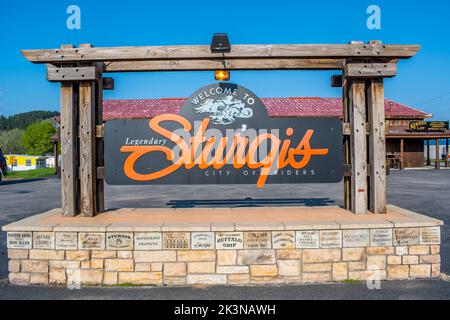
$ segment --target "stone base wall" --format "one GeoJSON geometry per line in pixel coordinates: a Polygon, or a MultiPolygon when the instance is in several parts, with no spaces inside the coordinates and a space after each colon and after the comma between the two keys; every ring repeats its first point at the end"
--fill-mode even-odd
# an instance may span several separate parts
{"type": "Polygon", "coordinates": [[[205,232],[31,232],[8,232],[9,282],[18,285],[91,285],[95,286],[134,285],[176,286],[191,285],[252,285],[336,282],[347,280],[394,280],[438,277],[440,273],[440,227],[328,230],[292,230],[205,232]]]}

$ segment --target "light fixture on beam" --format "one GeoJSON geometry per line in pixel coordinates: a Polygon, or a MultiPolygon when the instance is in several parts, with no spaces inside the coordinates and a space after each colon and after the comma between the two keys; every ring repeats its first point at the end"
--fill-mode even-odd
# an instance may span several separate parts
{"type": "MultiPolygon", "coordinates": [[[[213,36],[210,46],[211,53],[229,53],[231,50],[231,45],[227,34],[225,33],[215,33],[213,36]]],[[[218,81],[229,81],[230,79],[230,71],[226,70],[216,70],[214,74],[215,80],[218,81]]]]}
{"type": "Polygon", "coordinates": [[[343,85],[343,79],[342,75],[333,75],[331,78],[331,86],[335,88],[342,87],[343,85]]]}
{"type": "Polygon", "coordinates": [[[213,36],[210,46],[211,53],[229,53],[231,50],[231,45],[227,34],[225,33],[215,33],[213,36]]]}
{"type": "Polygon", "coordinates": [[[228,70],[216,70],[214,74],[215,80],[220,81],[229,81],[230,79],[230,71],[228,70]]]}

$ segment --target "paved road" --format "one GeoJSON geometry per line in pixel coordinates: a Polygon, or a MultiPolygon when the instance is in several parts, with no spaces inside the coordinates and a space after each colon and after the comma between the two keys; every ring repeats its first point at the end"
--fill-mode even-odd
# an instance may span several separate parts
{"type": "MultiPolygon", "coordinates": [[[[41,288],[37,287],[21,288],[4,285],[0,285],[0,299],[15,298],[59,298],[63,299],[96,298],[106,299],[113,298],[176,299],[251,299],[321,299],[432,299],[443,298],[450,299],[450,283],[443,280],[428,280],[430,281],[384,282],[381,290],[368,290],[364,284],[308,285],[299,286],[238,288],[231,287],[197,288],[90,288],[79,290],[70,290],[63,288],[41,288]]],[[[111,208],[126,207],[189,207],[226,206],[230,203],[234,206],[251,206],[278,205],[289,206],[342,205],[342,184],[319,184],[315,185],[269,185],[262,191],[253,186],[201,186],[194,188],[187,186],[106,186],[106,205],[111,208]]],[[[388,197],[390,203],[444,220],[446,224],[442,231],[442,271],[450,275],[450,169],[441,171],[416,171],[392,172],[388,179],[388,197]]],[[[52,178],[36,181],[4,182],[0,183],[0,226],[60,206],[60,181],[52,178]]],[[[0,283],[4,283],[7,276],[6,239],[5,233],[0,233],[0,283]]]]}
{"type": "Polygon", "coordinates": [[[450,293],[450,282],[445,282],[441,280],[420,281],[382,282],[380,290],[368,290],[365,283],[351,284],[335,284],[256,287],[212,287],[208,288],[170,287],[157,288],[153,287],[117,288],[84,288],[80,290],[69,290],[65,288],[23,287],[0,286],[0,300],[9,299],[65,299],[69,300],[82,299],[86,300],[105,299],[147,299],[170,300],[260,300],[268,299],[273,300],[293,300],[300,299],[317,300],[321,299],[338,300],[346,299],[359,300],[379,300],[383,299],[398,300],[428,300],[449,299],[450,293]]]}

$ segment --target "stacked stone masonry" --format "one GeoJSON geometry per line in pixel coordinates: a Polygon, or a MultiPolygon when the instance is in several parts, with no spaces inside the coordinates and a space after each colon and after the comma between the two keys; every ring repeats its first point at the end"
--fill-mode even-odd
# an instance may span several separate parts
{"type": "Polygon", "coordinates": [[[20,285],[103,285],[107,286],[122,285],[137,285],[174,286],[204,284],[209,285],[243,285],[286,284],[376,279],[385,280],[410,279],[438,277],[440,273],[440,226],[430,227],[336,229],[328,230],[201,231],[155,232],[62,232],[11,231],[7,236],[10,283],[20,285]]]}

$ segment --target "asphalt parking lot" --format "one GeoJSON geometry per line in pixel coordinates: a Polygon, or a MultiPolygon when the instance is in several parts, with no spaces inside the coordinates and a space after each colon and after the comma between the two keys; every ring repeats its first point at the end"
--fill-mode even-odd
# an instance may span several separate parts
{"type": "MultiPolygon", "coordinates": [[[[66,288],[31,287],[17,287],[7,285],[6,233],[0,232],[0,299],[226,299],[277,299],[281,300],[288,299],[450,299],[450,282],[443,279],[420,281],[383,282],[380,290],[369,290],[365,283],[263,287],[204,287],[182,288],[86,288],[79,290],[70,290],[66,288]]],[[[106,204],[108,208],[131,207],[188,207],[249,206],[301,206],[342,205],[342,184],[314,184],[310,185],[269,185],[262,191],[253,186],[182,186],[106,186],[106,204]]],[[[441,255],[443,274],[450,274],[450,170],[419,170],[415,171],[392,172],[388,179],[388,202],[399,206],[443,220],[441,255]]],[[[4,225],[60,206],[60,181],[54,178],[29,181],[5,181],[0,183],[0,225],[4,225]]]]}

